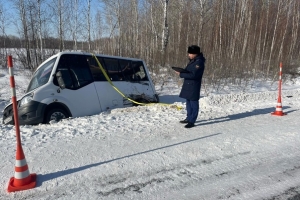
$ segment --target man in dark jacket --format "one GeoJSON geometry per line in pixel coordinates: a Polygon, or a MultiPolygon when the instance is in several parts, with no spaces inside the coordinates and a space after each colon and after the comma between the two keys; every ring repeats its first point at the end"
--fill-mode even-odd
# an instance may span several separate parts
{"type": "Polygon", "coordinates": [[[184,78],[184,80],[182,88],[179,97],[186,99],[186,105],[187,115],[186,119],[185,119],[179,122],[182,123],[186,123],[185,128],[189,128],[194,127],[194,123],[195,123],[198,116],[199,108],[199,104],[201,84],[205,66],[205,59],[203,55],[200,51],[200,47],[196,45],[192,45],[188,47],[188,56],[190,61],[186,67],[185,69],[189,72],[175,72],[181,77],[179,78],[184,78]]]}

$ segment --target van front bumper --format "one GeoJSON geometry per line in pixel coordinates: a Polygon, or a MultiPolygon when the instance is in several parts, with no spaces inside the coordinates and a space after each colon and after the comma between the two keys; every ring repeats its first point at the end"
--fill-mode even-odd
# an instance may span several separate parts
{"type": "MultiPolygon", "coordinates": [[[[44,112],[47,105],[36,101],[30,101],[30,102],[21,107],[17,106],[18,108],[18,114],[19,124],[22,125],[35,125],[43,122],[44,118],[44,112]]],[[[13,107],[11,103],[10,105],[5,108],[3,112],[3,124],[9,124],[14,125],[13,107]]]]}

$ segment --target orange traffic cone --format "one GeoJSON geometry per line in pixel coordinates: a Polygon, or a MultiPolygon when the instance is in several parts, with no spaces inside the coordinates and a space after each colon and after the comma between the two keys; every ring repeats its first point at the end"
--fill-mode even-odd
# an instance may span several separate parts
{"type": "Polygon", "coordinates": [[[278,99],[275,112],[270,113],[273,115],[280,116],[286,115],[287,114],[283,113],[282,109],[281,96],[279,96],[278,99]]]}
{"type": "Polygon", "coordinates": [[[16,155],[15,173],[14,177],[10,178],[10,180],[8,186],[8,192],[12,192],[17,191],[30,189],[35,187],[36,183],[36,174],[29,174],[28,166],[22,148],[20,134],[18,115],[17,103],[15,93],[16,95],[15,88],[15,84],[13,72],[12,56],[8,56],[8,65],[10,77],[10,83],[12,90],[12,94],[13,111],[15,123],[16,135],[17,144],[16,155]]]}
{"type": "Polygon", "coordinates": [[[281,116],[285,115],[287,114],[283,113],[282,108],[281,95],[282,79],[282,62],[280,62],[279,80],[278,93],[278,98],[276,107],[276,111],[271,113],[272,115],[281,116]]]}
{"type": "Polygon", "coordinates": [[[14,177],[10,178],[10,180],[8,186],[8,192],[12,192],[30,189],[35,187],[36,183],[36,174],[30,174],[29,172],[27,163],[21,146],[19,145],[17,145],[16,157],[15,172],[14,177]]]}

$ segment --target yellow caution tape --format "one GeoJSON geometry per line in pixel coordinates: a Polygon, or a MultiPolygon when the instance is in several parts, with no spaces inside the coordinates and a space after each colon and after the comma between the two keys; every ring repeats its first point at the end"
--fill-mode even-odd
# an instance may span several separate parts
{"type": "Polygon", "coordinates": [[[104,75],[106,79],[113,88],[115,90],[124,98],[138,105],[148,105],[146,106],[151,105],[157,104],[164,105],[173,107],[175,106],[177,110],[181,110],[183,108],[180,106],[171,104],[163,103],[141,103],[129,98],[122,93],[112,82],[107,74],[105,70],[95,55],[96,54],[92,54],[94,58],[95,58],[100,69],[104,75]]]}

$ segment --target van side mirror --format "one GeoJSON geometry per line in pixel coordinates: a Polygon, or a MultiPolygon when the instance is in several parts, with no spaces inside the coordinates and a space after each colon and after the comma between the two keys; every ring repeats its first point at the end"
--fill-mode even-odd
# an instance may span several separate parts
{"type": "Polygon", "coordinates": [[[56,74],[56,76],[59,86],[61,89],[65,89],[65,85],[62,75],[61,71],[58,71],[56,74]]]}

